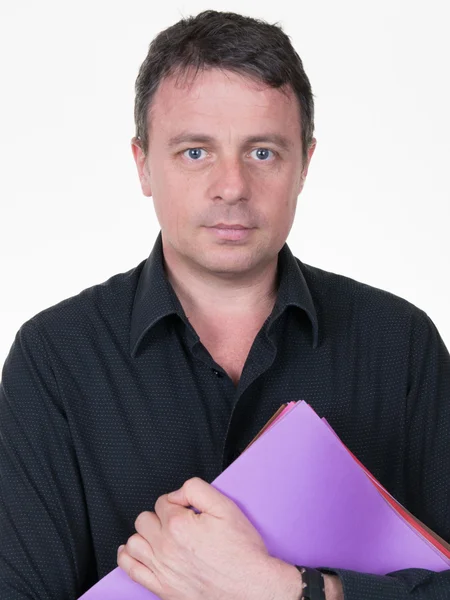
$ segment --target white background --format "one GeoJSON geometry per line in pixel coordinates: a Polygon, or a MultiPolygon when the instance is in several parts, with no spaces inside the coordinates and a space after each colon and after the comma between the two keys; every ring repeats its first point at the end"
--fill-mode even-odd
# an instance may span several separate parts
{"type": "Polygon", "coordinates": [[[181,2],[66,0],[0,0],[0,224],[0,364],[4,359],[21,324],[39,311],[133,266],[147,257],[159,230],[150,199],[142,196],[129,144],[134,131],[133,110],[135,77],[151,40],[159,31],[185,16],[207,9],[230,10],[282,24],[302,59],[315,95],[317,148],[299,204],[296,222],[287,242],[302,261],[386,289],[411,301],[429,314],[450,348],[450,287],[448,279],[450,181],[449,3],[445,0],[362,2],[358,0],[235,1],[181,2]]]}

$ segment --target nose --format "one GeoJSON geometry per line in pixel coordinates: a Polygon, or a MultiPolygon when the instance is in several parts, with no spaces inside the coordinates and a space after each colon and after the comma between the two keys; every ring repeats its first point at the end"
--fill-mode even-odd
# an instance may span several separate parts
{"type": "Polygon", "coordinates": [[[246,171],[245,166],[239,158],[235,157],[228,157],[218,160],[211,173],[210,197],[216,200],[220,200],[228,204],[234,204],[243,201],[249,201],[251,193],[249,175],[246,171]]]}

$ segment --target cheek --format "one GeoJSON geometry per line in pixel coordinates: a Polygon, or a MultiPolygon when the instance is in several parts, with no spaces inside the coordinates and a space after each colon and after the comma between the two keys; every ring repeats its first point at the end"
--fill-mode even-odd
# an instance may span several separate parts
{"type": "Polygon", "coordinates": [[[272,219],[276,222],[282,223],[291,221],[295,213],[297,202],[296,187],[291,180],[279,180],[274,182],[274,185],[269,188],[266,188],[265,193],[267,200],[267,210],[271,215],[272,219]]]}
{"type": "Polygon", "coordinates": [[[190,186],[187,185],[186,179],[169,159],[154,156],[151,164],[152,180],[152,193],[155,212],[160,225],[163,230],[172,237],[177,237],[183,229],[192,219],[188,218],[192,211],[193,202],[191,198],[190,186]]]}
{"type": "Polygon", "coordinates": [[[167,233],[172,232],[172,234],[178,236],[180,232],[192,221],[192,216],[194,204],[190,195],[190,190],[174,178],[168,177],[159,180],[154,188],[153,195],[153,201],[156,215],[161,226],[167,233]]]}
{"type": "Polygon", "coordinates": [[[176,196],[168,190],[166,190],[164,194],[160,189],[153,197],[154,205],[156,214],[161,225],[165,228],[171,228],[176,222],[179,217],[180,210],[178,207],[178,197],[176,196]]]}

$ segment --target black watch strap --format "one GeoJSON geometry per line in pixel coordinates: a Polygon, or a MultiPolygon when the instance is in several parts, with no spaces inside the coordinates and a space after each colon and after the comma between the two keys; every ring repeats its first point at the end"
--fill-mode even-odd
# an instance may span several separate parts
{"type": "Polygon", "coordinates": [[[324,579],[323,575],[319,570],[295,565],[302,575],[303,587],[302,594],[299,600],[326,600],[324,586],[324,579]]]}

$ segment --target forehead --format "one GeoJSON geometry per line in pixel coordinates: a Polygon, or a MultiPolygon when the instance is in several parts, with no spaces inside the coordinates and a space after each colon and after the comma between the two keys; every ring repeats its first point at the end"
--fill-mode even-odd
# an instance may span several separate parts
{"type": "Polygon", "coordinates": [[[170,134],[180,127],[198,128],[216,132],[222,128],[238,128],[247,132],[257,133],[262,129],[271,129],[291,135],[300,139],[300,122],[298,101],[291,87],[280,89],[271,87],[242,74],[218,69],[209,69],[200,72],[193,77],[189,75],[171,75],[162,80],[154,96],[151,107],[151,126],[153,135],[157,130],[170,134]]]}

